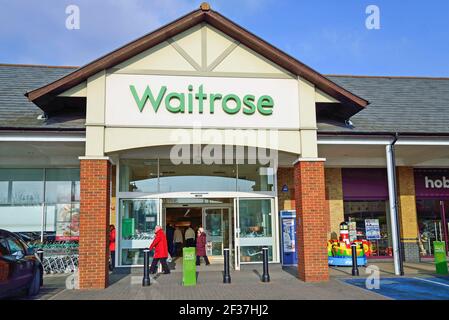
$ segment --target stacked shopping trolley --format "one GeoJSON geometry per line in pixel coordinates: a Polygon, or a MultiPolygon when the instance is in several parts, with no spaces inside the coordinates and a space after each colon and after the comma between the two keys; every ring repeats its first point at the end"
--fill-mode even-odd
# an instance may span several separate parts
{"type": "Polygon", "coordinates": [[[35,249],[39,248],[44,251],[42,263],[45,274],[72,273],[76,271],[78,267],[79,251],[79,244],[75,242],[57,241],[59,242],[51,242],[37,243],[32,245],[35,249]]]}

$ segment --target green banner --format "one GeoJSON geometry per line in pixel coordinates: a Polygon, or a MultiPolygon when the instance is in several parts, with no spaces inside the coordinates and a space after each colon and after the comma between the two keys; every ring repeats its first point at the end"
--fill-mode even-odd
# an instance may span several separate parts
{"type": "Polygon", "coordinates": [[[195,286],[196,284],[196,252],[194,247],[185,247],[187,248],[183,248],[183,285],[186,286],[195,286]]]}
{"type": "Polygon", "coordinates": [[[448,270],[446,253],[445,242],[441,241],[435,241],[433,242],[434,248],[434,256],[436,271],[437,274],[446,275],[448,274],[448,270]]]}

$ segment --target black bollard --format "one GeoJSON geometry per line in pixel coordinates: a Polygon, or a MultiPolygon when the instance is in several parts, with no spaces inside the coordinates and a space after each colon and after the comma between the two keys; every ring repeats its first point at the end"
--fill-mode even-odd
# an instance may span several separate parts
{"type": "Polygon", "coordinates": [[[149,266],[149,258],[150,250],[148,249],[144,249],[144,275],[142,283],[142,286],[148,286],[150,285],[149,266]]]}
{"type": "Polygon", "coordinates": [[[224,268],[223,283],[231,283],[230,269],[229,264],[229,249],[227,248],[228,249],[224,249],[224,268]]]}
{"type": "Polygon", "coordinates": [[[357,263],[357,245],[356,243],[352,243],[351,245],[352,261],[352,276],[359,276],[359,271],[357,263]]]}
{"type": "Polygon", "coordinates": [[[270,282],[270,279],[268,267],[268,247],[264,247],[262,248],[263,254],[263,269],[262,282],[270,282]]]}
{"type": "Polygon", "coordinates": [[[39,248],[36,252],[36,253],[38,257],[41,262],[42,264],[43,262],[43,256],[44,252],[43,249],[39,248]]]}

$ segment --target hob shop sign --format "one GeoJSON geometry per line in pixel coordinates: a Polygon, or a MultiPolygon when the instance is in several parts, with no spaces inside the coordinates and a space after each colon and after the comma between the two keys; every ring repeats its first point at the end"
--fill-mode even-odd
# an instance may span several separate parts
{"type": "Polygon", "coordinates": [[[426,198],[445,197],[449,198],[449,169],[414,169],[415,187],[416,197],[422,198],[426,198]]]}
{"type": "Polygon", "coordinates": [[[106,85],[106,126],[113,126],[168,127],[166,128],[200,126],[206,128],[238,128],[299,129],[299,110],[298,81],[294,79],[239,78],[223,77],[203,77],[140,75],[112,74],[107,76],[106,85]]]}

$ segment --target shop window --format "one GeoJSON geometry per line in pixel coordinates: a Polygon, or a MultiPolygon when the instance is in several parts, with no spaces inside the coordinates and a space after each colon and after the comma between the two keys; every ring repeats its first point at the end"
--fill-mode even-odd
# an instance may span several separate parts
{"type": "MultiPolygon", "coordinates": [[[[44,240],[54,240],[57,232],[58,210],[59,217],[64,216],[63,212],[68,211],[71,220],[66,222],[76,232],[70,234],[70,238],[77,234],[76,227],[79,215],[79,169],[0,169],[0,227],[19,234],[25,240],[30,242],[39,241],[44,232],[44,240]],[[42,224],[44,212],[44,225],[42,224]]],[[[66,228],[60,226],[61,234],[67,234],[66,228]]]]}
{"type": "Polygon", "coordinates": [[[158,192],[158,160],[120,160],[120,183],[119,190],[122,192],[140,192],[153,193],[158,192]]]}
{"type": "Polygon", "coordinates": [[[391,230],[389,220],[387,214],[387,202],[382,200],[361,201],[344,201],[344,217],[346,222],[356,222],[356,238],[359,240],[368,240],[370,243],[372,256],[392,256],[391,230]],[[379,226],[379,231],[367,236],[366,229],[367,224],[379,226]]]}
{"type": "Polygon", "coordinates": [[[190,191],[236,191],[236,165],[220,165],[214,164],[210,165],[196,164],[183,164],[175,165],[169,160],[160,160],[160,191],[163,192],[190,191]]]}
{"type": "Polygon", "coordinates": [[[240,238],[244,238],[267,237],[272,237],[272,216],[271,199],[249,199],[247,200],[240,200],[239,205],[240,238]]]}
{"type": "Polygon", "coordinates": [[[268,255],[269,261],[273,261],[273,253],[272,246],[245,246],[240,248],[240,259],[242,263],[249,262],[262,262],[263,260],[263,252],[262,248],[264,247],[268,247],[268,255]]]}
{"type": "Polygon", "coordinates": [[[243,165],[239,165],[238,168],[239,175],[238,180],[238,191],[247,192],[274,192],[274,184],[275,178],[274,173],[274,169],[270,167],[266,166],[262,166],[258,164],[247,164],[243,165]]]}
{"type": "Polygon", "coordinates": [[[252,262],[258,262],[262,261],[262,247],[269,247],[269,260],[273,262],[273,256],[274,234],[272,226],[273,226],[273,199],[239,199],[239,219],[240,237],[239,241],[240,249],[240,259],[241,263],[252,262]]]}
{"type": "Polygon", "coordinates": [[[43,169],[0,169],[0,228],[14,232],[35,234],[39,235],[42,230],[42,207],[44,190],[43,173],[43,169]]]}
{"type": "Polygon", "coordinates": [[[0,181],[0,205],[9,203],[9,181],[0,181]]]}
{"type": "Polygon", "coordinates": [[[449,228],[447,215],[449,212],[449,201],[443,201],[431,199],[422,199],[417,201],[417,212],[419,235],[419,240],[420,254],[423,256],[433,255],[433,241],[445,241],[447,246],[447,231],[449,228]],[[443,221],[445,217],[447,221],[443,221]]]}

